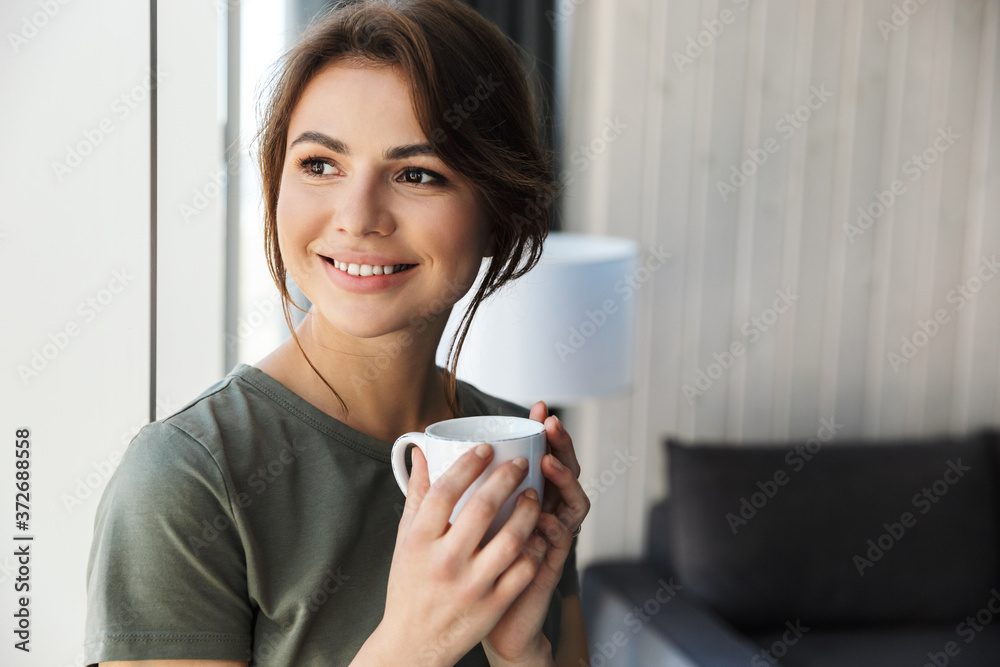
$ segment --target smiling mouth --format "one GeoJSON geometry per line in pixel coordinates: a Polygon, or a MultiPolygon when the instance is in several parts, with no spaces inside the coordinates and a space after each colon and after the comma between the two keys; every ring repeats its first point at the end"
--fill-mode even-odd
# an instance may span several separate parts
{"type": "Polygon", "coordinates": [[[375,265],[363,264],[351,264],[346,262],[342,262],[328,257],[322,256],[324,261],[332,265],[339,270],[353,276],[363,277],[383,275],[388,275],[408,270],[418,264],[375,265]]]}

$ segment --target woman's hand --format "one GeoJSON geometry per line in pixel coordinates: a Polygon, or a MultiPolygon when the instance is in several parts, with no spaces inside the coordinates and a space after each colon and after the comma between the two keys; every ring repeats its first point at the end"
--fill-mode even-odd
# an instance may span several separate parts
{"type": "Polygon", "coordinates": [[[484,638],[535,577],[544,539],[533,534],[541,509],[538,502],[527,495],[530,490],[520,494],[514,512],[502,528],[480,551],[479,545],[496,514],[528,473],[510,461],[497,468],[477,491],[471,495],[453,525],[448,522],[457,501],[486,468],[493,456],[492,446],[486,445],[486,459],[476,453],[482,446],[468,450],[431,485],[423,452],[415,446],[412,450],[412,469],[389,574],[384,617],[372,637],[379,657],[396,664],[428,666],[453,665],[484,638]]]}
{"type": "Polygon", "coordinates": [[[535,403],[530,412],[530,418],[545,424],[546,438],[551,451],[542,458],[542,472],[546,478],[542,511],[539,517],[537,532],[546,537],[548,545],[541,557],[543,561],[534,578],[517,598],[483,642],[484,648],[492,666],[505,665],[552,665],[552,648],[541,631],[553,593],[562,576],[563,568],[572,544],[573,532],[581,525],[591,506],[590,501],[578,480],[580,468],[571,439],[556,416],[548,417],[546,404],[540,401],[535,403]]]}

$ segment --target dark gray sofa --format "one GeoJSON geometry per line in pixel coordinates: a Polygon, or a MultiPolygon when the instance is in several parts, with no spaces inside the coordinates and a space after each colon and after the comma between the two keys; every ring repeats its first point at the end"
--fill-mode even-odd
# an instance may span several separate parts
{"type": "Polygon", "coordinates": [[[812,439],[800,444],[690,444],[667,440],[669,496],[650,510],[647,546],[642,559],[595,562],[581,573],[581,596],[593,665],[745,666],[1000,667],[1000,431],[987,429],[968,436],[873,442],[812,439]]]}

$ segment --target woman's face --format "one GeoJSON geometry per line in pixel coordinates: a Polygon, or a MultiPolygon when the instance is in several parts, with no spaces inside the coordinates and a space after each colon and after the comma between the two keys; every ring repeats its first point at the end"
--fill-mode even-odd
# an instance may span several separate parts
{"type": "Polygon", "coordinates": [[[428,326],[420,321],[454,303],[473,285],[483,257],[489,254],[490,240],[486,222],[469,183],[433,153],[411,107],[410,88],[398,69],[334,64],[323,68],[308,84],[291,116],[277,208],[277,224],[280,252],[289,275],[309,299],[322,319],[349,335],[368,339],[414,325],[419,333],[428,326]],[[382,266],[397,265],[390,276],[382,266]],[[399,272],[400,264],[414,266],[399,272]]]}

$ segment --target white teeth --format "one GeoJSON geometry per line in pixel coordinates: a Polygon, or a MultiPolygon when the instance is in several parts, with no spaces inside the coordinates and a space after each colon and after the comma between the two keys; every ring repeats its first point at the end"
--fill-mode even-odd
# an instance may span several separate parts
{"type": "Polygon", "coordinates": [[[379,265],[357,264],[344,262],[334,259],[333,262],[336,268],[346,272],[350,275],[365,277],[375,275],[388,275],[400,271],[403,267],[410,266],[405,264],[391,265],[379,265]]]}

